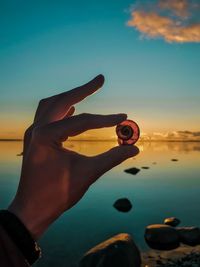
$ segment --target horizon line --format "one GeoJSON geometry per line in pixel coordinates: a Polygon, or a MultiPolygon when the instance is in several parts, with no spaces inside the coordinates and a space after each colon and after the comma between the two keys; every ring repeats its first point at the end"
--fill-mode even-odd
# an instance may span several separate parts
{"type": "MultiPolygon", "coordinates": [[[[151,142],[200,142],[200,140],[190,140],[192,139],[186,140],[168,139],[159,139],[157,140],[139,140],[138,143],[146,142],[144,143],[151,142]]],[[[72,139],[64,141],[67,142],[97,142],[117,142],[117,140],[109,139],[73,139],[75,140],[72,139]]],[[[12,138],[14,139],[8,138],[0,138],[0,142],[23,142],[23,139],[17,138],[12,138]]]]}

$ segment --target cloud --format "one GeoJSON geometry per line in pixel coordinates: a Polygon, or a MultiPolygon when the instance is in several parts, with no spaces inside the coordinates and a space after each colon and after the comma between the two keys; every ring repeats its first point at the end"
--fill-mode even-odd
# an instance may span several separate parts
{"type": "Polygon", "coordinates": [[[200,139],[200,131],[190,131],[186,130],[184,131],[180,131],[162,132],[154,132],[151,134],[142,134],[141,139],[141,141],[198,141],[199,143],[200,139]]]}
{"type": "Polygon", "coordinates": [[[163,10],[168,10],[175,14],[177,16],[182,17],[184,18],[189,16],[190,8],[191,4],[193,8],[193,6],[194,4],[190,2],[190,5],[189,2],[186,0],[162,0],[158,1],[158,6],[163,10]]]}
{"type": "Polygon", "coordinates": [[[187,131],[178,131],[177,133],[183,136],[187,136],[200,137],[200,131],[195,132],[187,131]]]}
{"type": "Polygon", "coordinates": [[[126,25],[136,28],[142,35],[142,37],[153,38],[162,38],[169,43],[173,43],[200,42],[200,3],[195,1],[183,0],[158,0],[155,2],[151,2],[151,5],[147,4],[143,5],[139,4],[134,7],[131,13],[131,18],[126,25]]]}

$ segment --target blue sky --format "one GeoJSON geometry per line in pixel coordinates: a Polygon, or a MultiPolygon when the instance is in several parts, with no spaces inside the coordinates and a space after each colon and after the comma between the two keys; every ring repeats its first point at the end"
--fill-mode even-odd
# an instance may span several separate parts
{"type": "Polygon", "coordinates": [[[21,136],[24,129],[30,124],[39,99],[70,89],[88,81],[99,73],[104,74],[106,81],[102,90],[77,107],[77,112],[104,113],[127,112],[129,116],[138,122],[144,132],[159,132],[185,130],[198,131],[200,127],[200,71],[200,43],[169,43],[162,39],[141,38],[139,31],[132,27],[128,27],[127,23],[131,16],[130,7],[135,1],[123,0],[117,0],[107,1],[103,0],[67,1],[11,1],[0,1],[0,20],[1,24],[0,31],[0,112],[1,134],[0,138],[8,136],[21,136]]]}

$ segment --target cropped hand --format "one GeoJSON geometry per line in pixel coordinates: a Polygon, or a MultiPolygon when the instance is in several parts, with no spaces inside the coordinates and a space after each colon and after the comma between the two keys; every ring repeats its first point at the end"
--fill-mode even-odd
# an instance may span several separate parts
{"type": "Polygon", "coordinates": [[[89,157],[64,148],[61,144],[70,137],[77,135],[87,130],[114,126],[126,119],[126,114],[103,115],[83,114],[72,116],[75,110],[74,105],[95,92],[104,84],[104,77],[100,75],[85,85],[48,98],[42,99],[39,103],[35,116],[33,124],[26,130],[24,138],[23,161],[20,181],[17,193],[14,199],[8,209],[20,218],[35,239],[36,241],[54,220],[55,221],[64,211],[69,209],[78,202],[91,185],[102,175],[112,168],[125,160],[138,154],[138,148],[134,146],[117,146],[106,152],[96,156],[89,157]]]}

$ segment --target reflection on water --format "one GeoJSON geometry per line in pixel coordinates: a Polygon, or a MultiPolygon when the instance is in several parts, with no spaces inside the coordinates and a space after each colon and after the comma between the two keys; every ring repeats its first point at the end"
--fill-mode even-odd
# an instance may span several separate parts
{"type": "MultiPolygon", "coordinates": [[[[200,217],[199,209],[200,201],[200,143],[196,142],[154,142],[150,143],[138,143],[141,152],[136,158],[132,158],[107,173],[92,186],[82,200],[73,208],[61,217],[48,231],[41,240],[41,245],[43,248],[43,259],[34,265],[37,266],[61,266],[73,266],[79,257],[87,250],[99,242],[111,236],[120,232],[127,232],[133,235],[136,242],[142,249],[147,249],[143,237],[145,225],[153,223],[160,223],[165,217],[172,216],[176,216],[181,219],[183,225],[199,225],[200,217]],[[133,206],[132,210],[127,213],[120,213],[111,206],[120,197],[127,197],[132,202],[133,206]],[[143,169],[136,175],[126,174],[123,169],[134,167],[140,168],[147,165],[150,169],[143,169]],[[176,162],[171,162],[172,157],[179,160],[176,162]]],[[[0,142],[0,208],[5,208],[15,193],[17,187],[20,171],[21,157],[15,156],[22,151],[22,142],[0,142]]],[[[64,144],[66,148],[91,156],[105,151],[118,144],[114,142],[94,142],[72,141],[64,144]]]]}
{"type": "MultiPolygon", "coordinates": [[[[140,149],[140,151],[146,151],[150,150],[151,152],[154,151],[162,151],[162,152],[166,151],[170,152],[174,151],[181,152],[185,152],[200,151],[200,142],[162,142],[156,141],[158,142],[139,142],[136,144],[140,149]]],[[[109,141],[108,142],[104,141],[96,141],[98,142],[93,141],[89,142],[85,141],[70,141],[72,142],[67,142],[65,143],[65,147],[69,148],[88,155],[94,155],[103,152],[107,149],[109,149],[117,145],[117,142],[109,141]]]]}

